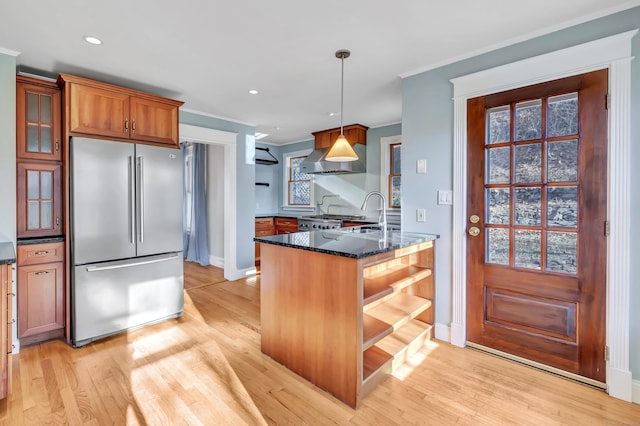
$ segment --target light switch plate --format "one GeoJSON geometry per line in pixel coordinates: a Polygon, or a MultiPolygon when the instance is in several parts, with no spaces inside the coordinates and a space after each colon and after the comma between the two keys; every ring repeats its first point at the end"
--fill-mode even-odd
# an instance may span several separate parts
{"type": "Polygon", "coordinates": [[[426,159],[418,159],[416,163],[416,172],[419,174],[426,174],[426,159]]]}
{"type": "Polygon", "coordinates": [[[425,222],[425,209],[417,209],[416,212],[416,221],[419,222],[425,222]]]}
{"type": "Polygon", "coordinates": [[[438,190],[438,204],[441,205],[452,205],[452,190],[438,190]]]}

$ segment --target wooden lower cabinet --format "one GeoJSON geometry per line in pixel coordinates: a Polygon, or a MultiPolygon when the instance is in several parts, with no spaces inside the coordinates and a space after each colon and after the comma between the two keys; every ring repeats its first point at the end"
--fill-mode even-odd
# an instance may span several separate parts
{"type": "Polygon", "coordinates": [[[434,316],[434,240],[360,259],[356,259],[264,243],[261,248],[264,266],[261,271],[261,351],[267,355],[354,408],[360,405],[364,397],[431,339],[434,316]]]}
{"type": "Polygon", "coordinates": [[[11,375],[12,349],[13,349],[12,338],[12,268],[10,264],[2,264],[0,267],[0,309],[1,311],[0,318],[1,323],[0,330],[0,399],[6,398],[11,391],[11,375]]]}
{"type": "MultiPolygon", "coordinates": [[[[255,218],[255,237],[261,237],[275,235],[274,217],[262,217],[260,218],[255,218]]],[[[260,265],[260,244],[255,243],[255,265],[258,266],[260,265]]]]}
{"type": "Polygon", "coordinates": [[[65,324],[64,305],[64,242],[46,244],[18,245],[18,285],[17,289],[18,301],[18,336],[23,346],[63,336],[65,324]]]}
{"type": "Polygon", "coordinates": [[[298,232],[298,224],[297,219],[280,217],[275,217],[275,230],[277,235],[284,234],[294,233],[298,232]]]}

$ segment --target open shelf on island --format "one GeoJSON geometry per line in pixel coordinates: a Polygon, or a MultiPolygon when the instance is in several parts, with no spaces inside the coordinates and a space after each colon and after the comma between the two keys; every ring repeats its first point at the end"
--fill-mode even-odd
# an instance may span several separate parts
{"type": "Polygon", "coordinates": [[[364,282],[364,298],[363,303],[365,306],[401,290],[431,275],[432,273],[431,269],[415,265],[398,264],[394,264],[388,266],[384,269],[365,275],[364,282]]]}
{"type": "Polygon", "coordinates": [[[375,346],[373,346],[363,352],[363,382],[365,382],[376,373],[383,371],[386,366],[389,366],[393,359],[392,355],[375,346]]]}
{"type": "Polygon", "coordinates": [[[366,311],[366,315],[373,317],[388,324],[392,325],[395,331],[411,319],[412,319],[427,309],[431,306],[431,301],[420,297],[411,295],[404,293],[400,293],[394,297],[366,311]]]}
{"type": "Polygon", "coordinates": [[[381,339],[393,332],[393,327],[389,324],[371,316],[364,314],[363,317],[363,350],[366,350],[372,346],[381,339]]]}
{"type": "Polygon", "coordinates": [[[407,361],[408,356],[418,351],[431,337],[432,326],[431,325],[415,319],[412,319],[405,324],[393,333],[386,336],[375,344],[376,347],[393,356],[393,362],[392,371],[395,371],[397,367],[407,361]]]}

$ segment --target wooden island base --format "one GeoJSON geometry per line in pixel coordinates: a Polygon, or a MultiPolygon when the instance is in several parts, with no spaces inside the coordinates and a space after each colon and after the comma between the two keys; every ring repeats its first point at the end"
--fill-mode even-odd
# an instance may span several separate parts
{"type": "Polygon", "coordinates": [[[273,244],[261,243],[261,348],[262,352],[352,407],[357,408],[364,397],[431,337],[434,317],[434,240],[429,240],[405,247],[361,258],[348,257],[273,244]]]}

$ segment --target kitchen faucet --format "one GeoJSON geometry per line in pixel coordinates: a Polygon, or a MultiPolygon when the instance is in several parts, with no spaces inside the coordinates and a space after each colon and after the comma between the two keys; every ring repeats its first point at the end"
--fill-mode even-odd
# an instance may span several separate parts
{"type": "Polygon", "coordinates": [[[369,198],[373,195],[376,195],[380,197],[382,201],[382,210],[380,214],[378,223],[383,233],[383,237],[386,241],[387,229],[386,204],[386,200],[384,196],[381,192],[377,191],[371,191],[366,195],[363,203],[361,207],[361,210],[365,211],[366,209],[369,198]]]}

